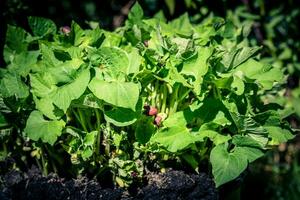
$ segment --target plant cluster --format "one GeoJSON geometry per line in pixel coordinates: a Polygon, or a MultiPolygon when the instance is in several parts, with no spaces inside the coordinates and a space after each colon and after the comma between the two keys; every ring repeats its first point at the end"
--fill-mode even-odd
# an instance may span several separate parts
{"type": "Polygon", "coordinates": [[[36,163],[46,172],[50,170],[58,171],[63,169],[65,154],[72,164],[69,170],[70,174],[91,173],[95,176],[100,176],[108,171],[112,173],[114,181],[121,186],[127,186],[142,177],[144,171],[152,165],[162,169],[169,160],[182,165],[188,165],[197,172],[201,164],[210,162],[217,187],[236,178],[247,168],[248,164],[262,156],[267,149],[293,138],[288,124],[283,120],[286,116],[279,105],[260,100],[265,94],[284,81],[282,69],[260,62],[258,53],[262,47],[250,47],[247,38],[250,30],[246,27],[235,27],[234,23],[217,17],[210,17],[199,24],[191,24],[187,13],[168,23],[161,14],[149,19],[144,19],[142,8],[136,3],[130,12],[125,25],[112,32],[106,31],[97,26],[85,30],[73,21],[70,28],[64,27],[59,30],[51,20],[32,16],[27,20],[32,31],[28,32],[19,27],[8,26],[4,56],[7,68],[0,71],[1,116],[1,137],[3,148],[2,159],[13,151],[23,152],[22,162],[26,162],[26,152],[30,152],[30,157],[36,158],[36,163]]]}

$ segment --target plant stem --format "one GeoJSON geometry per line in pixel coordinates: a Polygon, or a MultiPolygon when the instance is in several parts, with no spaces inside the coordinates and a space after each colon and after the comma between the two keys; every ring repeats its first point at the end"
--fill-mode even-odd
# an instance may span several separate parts
{"type": "Polygon", "coordinates": [[[108,121],[106,124],[106,128],[104,130],[104,142],[103,140],[105,147],[105,154],[108,156],[110,156],[110,146],[109,142],[111,129],[110,128],[110,124],[108,121]]]}
{"type": "Polygon", "coordinates": [[[95,109],[95,113],[97,121],[97,130],[100,131],[101,121],[101,116],[98,109],[95,109]]]}
{"type": "Polygon", "coordinates": [[[56,166],[54,162],[54,160],[57,160],[59,163],[59,157],[51,152],[47,146],[48,145],[43,146],[45,147],[45,151],[46,149],[49,156],[48,163],[49,161],[52,167],[54,172],[57,173],[58,171],[56,166]],[[52,157],[51,161],[50,158],[50,157],[52,157]]]}
{"type": "Polygon", "coordinates": [[[177,98],[178,94],[179,85],[175,85],[174,88],[174,90],[171,97],[170,106],[170,110],[169,114],[174,114],[172,113],[176,112],[178,104],[177,98]]]}
{"type": "Polygon", "coordinates": [[[84,119],[84,123],[85,121],[90,131],[94,130],[94,129],[91,123],[91,115],[89,115],[83,114],[87,111],[83,110],[81,111],[82,115],[80,116],[86,117],[84,119]]]}
{"type": "Polygon", "coordinates": [[[189,88],[182,94],[181,94],[178,100],[180,102],[181,101],[190,93],[191,89],[189,88]]]}
{"type": "Polygon", "coordinates": [[[8,154],[7,147],[5,142],[2,143],[4,154],[6,156],[8,154]]]}
{"type": "Polygon", "coordinates": [[[84,123],[81,118],[83,116],[80,116],[79,108],[78,111],[78,115],[75,110],[74,108],[73,112],[76,118],[79,122],[84,130],[84,131],[88,132],[88,131],[84,123]]]}
{"type": "Polygon", "coordinates": [[[154,95],[155,102],[153,106],[157,107],[157,109],[160,105],[160,101],[158,93],[159,94],[158,92],[159,88],[159,84],[157,80],[155,83],[155,88],[154,89],[155,93],[155,97],[154,95]]]}
{"type": "Polygon", "coordinates": [[[164,85],[162,86],[163,88],[163,96],[162,103],[161,112],[164,113],[165,113],[167,99],[168,91],[167,93],[167,88],[166,87],[168,86],[164,85]]]}
{"type": "Polygon", "coordinates": [[[47,162],[44,157],[43,152],[44,154],[42,147],[41,150],[41,158],[42,162],[43,174],[47,176],[48,175],[47,162]]]}
{"type": "Polygon", "coordinates": [[[95,111],[97,122],[97,129],[96,129],[98,133],[97,134],[96,149],[96,154],[99,155],[100,155],[101,138],[101,116],[98,109],[95,109],[95,111]]]}

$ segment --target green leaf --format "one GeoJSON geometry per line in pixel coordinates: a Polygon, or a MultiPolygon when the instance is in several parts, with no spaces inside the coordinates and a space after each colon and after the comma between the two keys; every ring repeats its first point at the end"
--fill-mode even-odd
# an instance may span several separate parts
{"type": "Polygon", "coordinates": [[[263,156],[264,154],[260,149],[248,147],[235,147],[235,152],[240,152],[240,154],[247,158],[248,162],[250,163],[263,156]]]}
{"type": "Polygon", "coordinates": [[[55,108],[51,99],[47,98],[48,97],[39,99],[35,96],[33,96],[35,104],[36,104],[36,109],[37,109],[44,115],[50,119],[56,119],[58,118],[55,113],[55,108]]]}
{"type": "MultiPolygon", "coordinates": [[[[0,128],[4,127],[8,125],[9,125],[4,116],[1,112],[0,115],[0,128]]],[[[0,138],[1,138],[1,137],[0,136],[0,138]]]]}
{"type": "Polygon", "coordinates": [[[256,141],[256,140],[249,136],[235,135],[234,134],[232,142],[237,146],[242,147],[248,147],[259,148],[263,148],[264,146],[260,143],[256,141]]]}
{"type": "Polygon", "coordinates": [[[286,129],[282,129],[281,127],[275,126],[264,126],[264,127],[267,131],[272,139],[271,144],[273,145],[277,145],[281,143],[286,142],[289,140],[293,139],[295,137],[290,131],[286,129]]]}
{"type": "Polygon", "coordinates": [[[118,107],[128,108],[133,110],[134,112],[139,96],[139,84],[138,84],[131,82],[124,82],[116,81],[108,82],[94,78],[93,78],[88,87],[93,93],[96,97],[103,100],[108,103],[118,107]]]}
{"type": "Polygon", "coordinates": [[[246,77],[253,80],[263,88],[263,89],[268,90],[272,88],[274,83],[279,82],[281,82],[283,78],[283,74],[280,70],[269,65],[265,65],[252,59],[249,59],[249,60],[245,62],[235,69],[234,71],[238,72],[239,70],[246,77]]]}
{"type": "Polygon", "coordinates": [[[140,66],[142,62],[142,58],[139,54],[137,49],[134,48],[128,55],[129,63],[128,68],[126,72],[126,74],[137,74],[139,72],[140,66]]]}
{"type": "Polygon", "coordinates": [[[72,21],[70,37],[71,37],[73,41],[72,41],[75,47],[79,47],[80,49],[90,47],[92,46],[93,47],[99,48],[105,38],[104,33],[104,31],[103,31],[98,27],[92,30],[83,30],[78,24],[73,21],[72,21]]]}
{"type": "Polygon", "coordinates": [[[169,24],[173,30],[173,33],[177,33],[179,35],[186,37],[191,36],[193,33],[193,27],[190,23],[188,14],[186,13],[184,14],[170,22],[169,24]]]}
{"type": "Polygon", "coordinates": [[[55,56],[54,51],[49,47],[51,46],[46,46],[48,45],[42,43],[41,45],[40,43],[40,48],[42,56],[43,60],[42,58],[42,63],[46,65],[46,66],[51,68],[54,67],[58,66],[64,62],[58,60],[55,56]]]}
{"type": "Polygon", "coordinates": [[[94,144],[96,140],[96,136],[98,135],[98,131],[94,131],[87,133],[84,138],[83,143],[83,145],[87,147],[87,146],[91,146],[91,148],[94,144]]]}
{"type": "Polygon", "coordinates": [[[234,74],[233,76],[233,80],[231,85],[231,89],[232,87],[234,91],[237,95],[242,95],[244,92],[245,86],[243,81],[239,76],[234,74]]]}
{"type": "Polygon", "coordinates": [[[56,83],[62,84],[63,83],[67,83],[72,81],[76,75],[77,71],[84,62],[80,59],[72,59],[59,64],[54,67],[48,68],[44,71],[47,73],[51,74],[56,83]]]}
{"type": "MultiPolygon", "coordinates": [[[[8,25],[5,42],[6,46],[11,49],[15,51],[17,52],[15,53],[20,53],[27,50],[27,47],[28,45],[26,41],[27,34],[25,30],[21,28],[13,26],[8,25]]],[[[9,58],[8,60],[10,60],[9,58]]]]}
{"type": "Polygon", "coordinates": [[[38,74],[30,74],[30,84],[32,88],[31,93],[38,97],[49,97],[49,95],[55,92],[56,92],[57,88],[56,83],[52,76],[48,73],[42,73],[38,74]]]}
{"type": "Polygon", "coordinates": [[[178,112],[175,113],[170,115],[163,123],[164,127],[172,127],[177,126],[184,127],[193,120],[194,115],[192,111],[188,109],[186,109],[186,110],[178,112]]]}
{"type": "Polygon", "coordinates": [[[227,69],[232,69],[237,67],[241,64],[246,61],[259,51],[262,48],[260,47],[241,47],[243,48],[236,49],[226,53],[223,57],[222,62],[227,69]]]}
{"type": "Polygon", "coordinates": [[[98,67],[106,69],[110,71],[118,72],[122,72],[126,74],[132,70],[129,66],[129,61],[128,56],[126,52],[118,48],[114,47],[102,47],[90,55],[90,60],[91,58],[92,63],[98,67]]]}
{"type": "Polygon", "coordinates": [[[71,31],[73,39],[73,42],[74,46],[78,47],[79,46],[83,43],[84,39],[85,38],[83,38],[85,34],[84,31],[76,22],[72,21],[71,28],[72,31],[71,31]]]}
{"type": "Polygon", "coordinates": [[[216,186],[217,187],[236,178],[246,169],[248,162],[246,156],[239,151],[235,151],[230,153],[227,150],[227,146],[226,144],[222,144],[214,147],[211,152],[210,157],[210,161],[212,165],[212,172],[215,180],[216,186]]]}
{"type": "Polygon", "coordinates": [[[170,15],[173,15],[175,10],[175,4],[176,6],[175,0],[165,0],[165,2],[168,8],[170,15]]]}
{"type": "Polygon", "coordinates": [[[0,87],[0,92],[3,98],[15,96],[17,98],[24,98],[28,97],[29,93],[29,89],[27,85],[21,80],[20,76],[14,73],[6,73],[2,79],[1,78],[0,87]]]}
{"type": "Polygon", "coordinates": [[[139,24],[142,19],[143,19],[144,13],[142,8],[138,2],[136,2],[128,14],[128,20],[132,25],[135,24],[139,24]]]}
{"type": "Polygon", "coordinates": [[[92,93],[88,93],[90,94],[83,95],[78,99],[73,101],[72,106],[81,107],[97,108],[103,110],[103,101],[94,96],[92,93]]]}
{"type": "Polygon", "coordinates": [[[44,119],[42,114],[38,111],[33,111],[30,115],[27,121],[26,126],[24,130],[27,136],[31,139],[37,142],[40,138],[43,142],[46,142],[52,145],[56,142],[57,138],[58,137],[62,134],[62,130],[65,126],[65,122],[61,120],[53,120],[49,121],[44,119]]]}
{"type": "Polygon", "coordinates": [[[167,149],[168,151],[173,152],[177,152],[186,148],[197,141],[202,141],[202,139],[192,134],[187,128],[180,126],[172,126],[174,127],[165,128],[158,131],[151,139],[152,142],[155,142],[159,143],[167,149]]]}
{"type": "Polygon", "coordinates": [[[262,151],[259,149],[248,147],[240,147],[236,146],[230,153],[227,149],[229,144],[221,144],[214,147],[211,152],[210,157],[210,161],[212,165],[212,171],[216,184],[216,188],[223,184],[228,182],[236,178],[246,169],[249,162],[252,162],[258,158],[264,155],[262,151]]]}
{"type": "Polygon", "coordinates": [[[146,117],[142,117],[138,120],[137,125],[135,129],[135,136],[137,140],[140,144],[146,144],[150,139],[155,132],[156,130],[153,123],[153,119],[150,117],[148,117],[144,116],[146,117]]]}
{"type": "Polygon", "coordinates": [[[137,119],[137,115],[133,110],[125,108],[113,108],[112,110],[106,111],[104,112],[104,116],[106,121],[111,123],[115,125],[116,126],[122,127],[124,126],[128,126],[134,123],[137,119]]]}
{"type": "Polygon", "coordinates": [[[199,48],[196,55],[184,61],[182,69],[180,73],[190,76],[192,76],[196,79],[195,80],[193,84],[195,93],[198,94],[201,92],[200,87],[203,80],[203,76],[207,73],[208,69],[208,60],[211,55],[212,55],[213,49],[208,47],[203,47],[199,48]]]}
{"type": "Polygon", "coordinates": [[[37,62],[37,59],[40,53],[39,51],[25,51],[27,52],[22,52],[19,54],[15,55],[11,61],[10,65],[6,66],[9,70],[10,71],[20,75],[20,76],[25,77],[29,74],[30,71],[37,62]]]}
{"type": "Polygon", "coordinates": [[[84,149],[83,150],[81,153],[82,159],[85,161],[89,159],[87,158],[90,158],[93,154],[93,150],[89,147],[87,147],[84,149]]]}
{"type": "Polygon", "coordinates": [[[230,124],[229,119],[228,112],[220,100],[209,97],[205,99],[199,108],[195,110],[195,116],[199,118],[204,123],[210,122],[214,122],[223,126],[229,124],[230,124]]]}
{"type": "Polygon", "coordinates": [[[202,137],[202,140],[207,137],[208,138],[216,145],[218,145],[226,142],[230,140],[231,138],[231,136],[229,135],[224,135],[212,130],[201,130],[201,128],[197,134],[201,139],[202,137]]]}
{"type": "Polygon", "coordinates": [[[89,69],[86,69],[81,72],[78,75],[73,82],[69,83],[58,88],[51,98],[54,104],[59,108],[66,112],[70,105],[72,100],[77,99],[84,93],[87,87],[90,80],[90,74],[89,69]]]}
{"type": "Polygon", "coordinates": [[[49,34],[55,34],[57,30],[55,23],[52,20],[43,18],[41,17],[29,17],[28,19],[29,25],[32,31],[35,36],[41,36],[41,37],[45,36],[49,34]]]}

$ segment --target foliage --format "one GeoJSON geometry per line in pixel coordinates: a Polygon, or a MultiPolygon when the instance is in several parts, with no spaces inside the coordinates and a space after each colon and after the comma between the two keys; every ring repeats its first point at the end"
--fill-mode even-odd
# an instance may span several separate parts
{"type": "Polygon", "coordinates": [[[141,177],[149,162],[154,162],[163,168],[165,160],[176,158],[178,163],[189,164],[195,171],[204,162],[210,162],[217,187],[236,178],[246,169],[247,165],[263,155],[268,148],[293,138],[290,128],[284,121],[280,106],[276,104],[269,104],[261,100],[264,95],[285,80],[281,69],[261,62],[258,55],[261,47],[250,47],[247,38],[249,31],[244,27],[236,28],[232,22],[216,17],[210,17],[199,24],[191,24],[187,13],[168,23],[162,15],[145,20],[142,8],[136,3],[132,9],[124,26],[112,32],[95,27],[91,29],[83,29],[73,21],[69,31],[59,31],[51,20],[38,17],[30,17],[28,21],[32,31],[28,32],[19,27],[9,26],[7,32],[4,59],[8,67],[0,72],[1,98],[4,103],[2,108],[8,108],[7,112],[1,109],[1,122],[16,127],[22,140],[32,142],[31,155],[42,161],[41,165],[46,172],[52,166],[53,170],[58,169],[55,165],[64,163],[59,157],[59,152],[63,151],[68,153],[72,164],[71,173],[76,174],[92,171],[94,175],[101,175],[107,170],[114,174],[114,180],[121,186],[128,186],[135,179],[141,177]],[[9,117],[15,113],[23,117],[20,125],[9,117]],[[152,114],[145,112],[144,105],[156,108],[158,112],[152,114]]]}

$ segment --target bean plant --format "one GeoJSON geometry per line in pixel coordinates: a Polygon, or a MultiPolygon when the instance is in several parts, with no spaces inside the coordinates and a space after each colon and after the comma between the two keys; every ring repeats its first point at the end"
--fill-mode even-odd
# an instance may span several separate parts
{"type": "Polygon", "coordinates": [[[198,24],[191,24],[187,13],[168,23],[160,13],[149,19],[144,18],[142,9],[137,2],[131,10],[124,25],[112,32],[101,29],[98,25],[92,24],[91,29],[84,29],[75,22],[68,26],[58,29],[52,20],[39,17],[28,17],[29,31],[20,27],[8,26],[4,55],[7,66],[0,71],[1,119],[2,160],[17,151],[24,164],[33,159],[46,175],[50,171],[67,171],[74,176],[86,173],[90,173],[98,177],[104,177],[107,172],[113,174],[112,178],[119,186],[127,187],[135,180],[141,180],[143,174],[153,166],[163,169],[169,160],[186,165],[197,173],[203,163],[210,163],[205,173],[212,173],[217,187],[236,178],[247,168],[248,164],[263,156],[268,149],[294,137],[289,126],[284,120],[284,114],[280,105],[260,100],[264,95],[285,80],[281,69],[260,61],[259,54],[261,47],[250,47],[247,38],[250,30],[246,26],[236,27],[232,21],[210,16],[198,24]],[[72,163],[66,170],[66,163],[72,163]]]}

